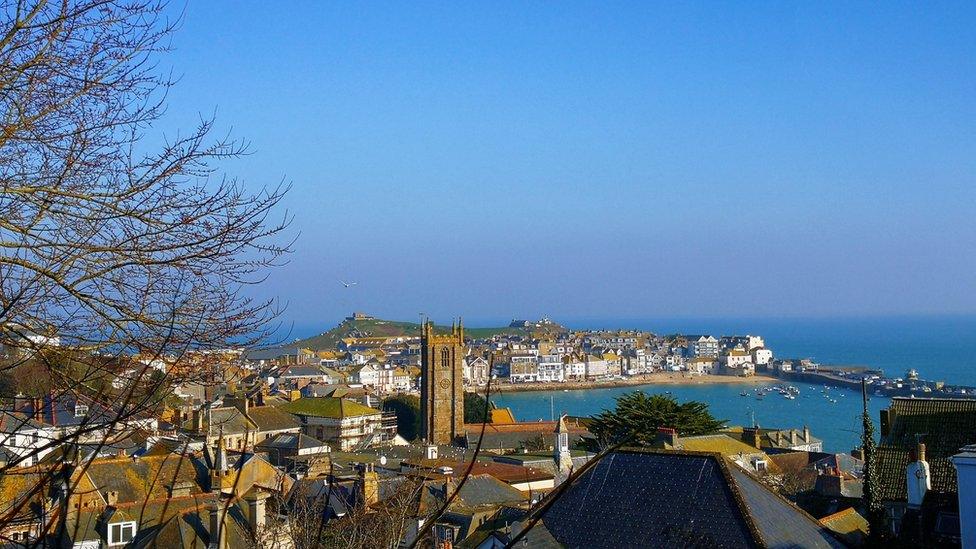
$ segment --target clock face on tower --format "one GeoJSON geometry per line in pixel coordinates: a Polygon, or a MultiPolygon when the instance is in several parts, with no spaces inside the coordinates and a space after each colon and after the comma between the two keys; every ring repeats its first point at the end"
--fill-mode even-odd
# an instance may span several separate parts
{"type": "Polygon", "coordinates": [[[451,381],[449,379],[445,378],[440,380],[439,384],[441,388],[446,389],[451,385],[451,381]]]}

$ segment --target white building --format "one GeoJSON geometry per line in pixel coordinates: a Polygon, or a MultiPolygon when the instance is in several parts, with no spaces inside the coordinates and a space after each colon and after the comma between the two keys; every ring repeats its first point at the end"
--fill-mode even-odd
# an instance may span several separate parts
{"type": "Polygon", "coordinates": [[[715,337],[708,335],[691,335],[685,336],[687,341],[687,356],[692,357],[700,357],[704,356],[711,357],[718,357],[719,353],[719,341],[715,337]]]}
{"type": "Polygon", "coordinates": [[[759,348],[755,348],[751,350],[752,362],[757,366],[768,367],[773,359],[773,352],[765,348],[761,347],[759,348]]]}
{"type": "Polygon", "coordinates": [[[558,354],[550,354],[548,355],[540,355],[537,362],[538,374],[538,381],[543,382],[561,382],[565,380],[564,364],[558,354]]]}
{"type": "Polygon", "coordinates": [[[16,466],[34,466],[45,456],[57,447],[51,443],[57,438],[57,433],[55,428],[42,422],[36,421],[23,414],[7,411],[0,411],[0,447],[8,456],[8,462],[12,462],[19,458],[23,458],[16,466]]]}
{"type": "Polygon", "coordinates": [[[465,358],[462,367],[462,377],[466,384],[473,385],[485,385],[489,378],[489,363],[484,357],[471,355],[465,358]]]}
{"type": "Polygon", "coordinates": [[[958,494],[959,518],[969,517],[960,521],[961,546],[965,548],[976,547],[976,496],[976,443],[962,448],[960,453],[953,456],[951,460],[956,470],[958,487],[958,494]]]}

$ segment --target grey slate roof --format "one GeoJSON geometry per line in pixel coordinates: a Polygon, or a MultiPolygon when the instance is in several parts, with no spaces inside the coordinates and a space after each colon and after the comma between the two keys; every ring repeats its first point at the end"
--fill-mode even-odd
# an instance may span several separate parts
{"type": "Polygon", "coordinates": [[[541,522],[556,540],[568,547],[602,548],[699,546],[704,547],[791,547],[818,548],[843,547],[824,528],[811,517],[769,490],[747,474],[728,464],[718,454],[643,450],[620,450],[607,456],[577,479],[544,513],[541,522]]]}
{"type": "Polygon", "coordinates": [[[957,494],[958,488],[955,469],[949,458],[976,438],[976,400],[940,398],[912,398],[894,397],[889,410],[891,424],[887,434],[883,437],[876,453],[880,495],[884,501],[905,501],[907,497],[906,473],[911,451],[915,449],[919,441],[925,443],[927,460],[930,465],[932,492],[944,494],[957,494]]]}

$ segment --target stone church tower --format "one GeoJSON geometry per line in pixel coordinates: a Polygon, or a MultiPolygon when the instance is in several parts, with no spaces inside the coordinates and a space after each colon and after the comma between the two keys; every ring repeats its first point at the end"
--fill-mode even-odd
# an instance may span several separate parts
{"type": "Polygon", "coordinates": [[[463,324],[452,325],[451,335],[434,334],[434,325],[429,320],[423,323],[421,345],[422,361],[421,384],[421,434],[426,442],[433,444],[451,444],[464,435],[464,413],[463,409],[464,395],[462,381],[462,364],[465,352],[463,324]]]}

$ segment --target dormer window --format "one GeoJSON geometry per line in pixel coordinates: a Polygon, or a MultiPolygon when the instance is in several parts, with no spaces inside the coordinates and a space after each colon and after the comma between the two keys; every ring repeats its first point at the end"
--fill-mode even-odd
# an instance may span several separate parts
{"type": "Polygon", "coordinates": [[[82,417],[88,414],[89,408],[87,405],[79,404],[75,404],[74,415],[76,417],[82,417]]]}
{"type": "Polygon", "coordinates": [[[108,537],[107,541],[109,546],[115,546],[128,544],[134,539],[136,531],[136,521],[110,523],[108,526],[108,537]]]}

